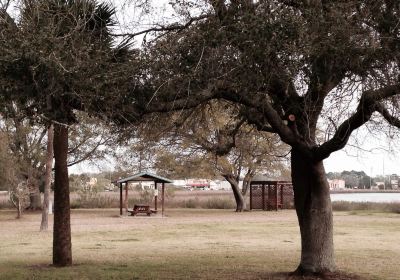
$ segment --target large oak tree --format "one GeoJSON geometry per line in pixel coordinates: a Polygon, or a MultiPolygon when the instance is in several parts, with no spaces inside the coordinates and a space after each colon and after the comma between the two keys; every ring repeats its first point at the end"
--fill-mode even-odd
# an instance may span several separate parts
{"type": "MultiPolygon", "coordinates": [[[[192,107],[215,98],[221,98],[241,105],[241,113],[248,123],[255,125],[259,130],[278,134],[281,140],[291,146],[291,166],[296,208],[301,235],[301,258],[297,273],[335,271],[332,209],[323,160],[345,146],[353,132],[371,120],[385,120],[392,125],[399,126],[400,122],[396,117],[399,113],[397,102],[400,91],[399,70],[400,47],[399,2],[392,0],[369,1],[275,0],[258,1],[244,0],[227,1],[219,0],[203,1],[173,1],[177,12],[185,19],[167,26],[158,26],[147,31],[159,32],[154,40],[149,43],[146,52],[151,75],[147,76],[148,92],[142,95],[145,106],[131,104],[132,113],[156,111],[162,112],[192,107]],[[318,138],[318,125],[324,127],[328,122],[333,130],[329,138],[321,142],[318,138]]],[[[136,34],[124,34],[133,38],[136,34]]]]}

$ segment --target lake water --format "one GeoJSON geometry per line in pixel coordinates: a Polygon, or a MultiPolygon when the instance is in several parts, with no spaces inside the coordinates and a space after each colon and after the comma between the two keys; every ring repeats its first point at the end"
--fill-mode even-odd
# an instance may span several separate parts
{"type": "Polygon", "coordinates": [[[340,201],[361,202],[400,202],[400,193],[339,193],[335,194],[331,194],[331,200],[334,201],[340,201]]]}

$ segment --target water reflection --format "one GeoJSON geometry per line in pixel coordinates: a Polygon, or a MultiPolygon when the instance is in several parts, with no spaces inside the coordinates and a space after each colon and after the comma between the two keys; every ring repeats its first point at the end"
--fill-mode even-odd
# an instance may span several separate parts
{"type": "Polygon", "coordinates": [[[331,200],[334,201],[340,201],[361,202],[400,202],[400,193],[338,193],[334,194],[331,194],[331,200]]]}

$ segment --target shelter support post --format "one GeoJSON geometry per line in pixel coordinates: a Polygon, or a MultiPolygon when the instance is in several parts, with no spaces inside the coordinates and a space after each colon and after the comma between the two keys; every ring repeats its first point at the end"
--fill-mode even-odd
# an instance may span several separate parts
{"type": "Polygon", "coordinates": [[[154,198],[155,202],[154,200],[155,211],[157,211],[157,207],[158,195],[158,189],[157,182],[155,182],[155,194],[154,198]]]}
{"type": "Polygon", "coordinates": [[[265,186],[266,185],[262,184],[262,209],[265,210],[266,210],[265,203],[265,186]]]}
{"type": "Polygon", "coordinates": [[[267,206],[267,210],[272,210],[273,204],[272,206],[273,201],[272,198],[273,200],[271,189],[272,186],[269,182],[268,185],[268,197],[267,206]]]}
{"type": "Polygon", "coordinates": [[[119,184],[120,190],[120,215],[122,215],[122,204],[123,196],[122,191],[123,193],[122,187],[122,183],[119,184]]]}
{"type": "Polygon", "coordinates": [[[128,211],[128,182],[126,182],[125,185],[125,208],[127,214],[128,211]]]}
{"type": "Polygon", "coordinates": [[[275,210],[278,211],[278,185],[276,182],[275,189],[275,210]]]}
{"type": "Polygon", "coordinates": [[[164,208],[165,192],[165,185],[166,184],[162,183],[162,218],[164,215],[164,208]]]}
{"type": "Polygon", "coordinates": [[[253,201],[252,196],[253,198],[252,191],[252,186],[253,186],[250,182],[250,210],[254,209],[253,208],[253,201]]]}

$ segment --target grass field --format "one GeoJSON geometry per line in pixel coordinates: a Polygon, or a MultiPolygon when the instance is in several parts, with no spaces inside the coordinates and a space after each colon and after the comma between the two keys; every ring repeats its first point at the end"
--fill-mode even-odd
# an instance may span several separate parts
{"type": "MultiPolygon", "coordinates": [[[[235,213],[230,210],[181,209],[168,209],[166,213],[167,217],[119,217],[117,208],[102,210],[74,210],[72,216],[73,259],[75,265],[68,268],[54,268],[50,266],[51,258],[52,232],[39,233],[40,214],[27,214],[20,220],[16,220],[14,211],[4,210],[0,211],[0,279],[285,279],[288,272],[293,271],[298,263],[300,251],[299,232],[294,211],[265,212],[257,211],[241,213],[235,213]]],[[[358,275],[363,279],[400,279],[400,214],[395,214],[351,211],[353,212],[335,212],[335,244],[337,265],[340,270],[358,275]]]]}

